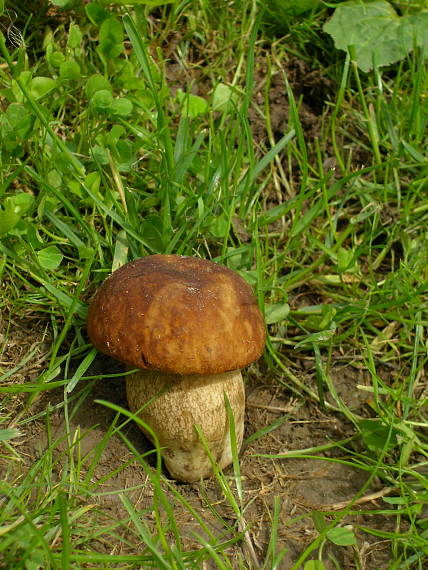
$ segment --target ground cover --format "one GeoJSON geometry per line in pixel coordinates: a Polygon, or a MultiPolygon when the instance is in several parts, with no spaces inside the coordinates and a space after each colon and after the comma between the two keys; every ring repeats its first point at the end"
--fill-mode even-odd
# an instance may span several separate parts
{"type": "Polygon", "coordinates": [[[299,16],[264,14],[262,3],[221,3],[201,1],[154,7],[80,1],[63,9],[52,3],[27,3],[2,14],[5,41],[1,42],[0,331],[0,564],[5,568],[373,568],[425,568],[427,560],[427,352],[428,256],[427,78],[424,48],[416,45],[392,65],[361,71],[357,55],[338,51],[324,27],[334,10],[320,5],[299,16]],[[266,318],[269,336],[264,357],[245,372],[247,399],[245,442],[238,463],[199,484],[178,484],[170,479],[127,411],[122,369],[90,347],[85,330],[86,305],[99,284],[115,268],[136,257],[159,252],[202,256],[236,269],[253,287],[266,318]]]}

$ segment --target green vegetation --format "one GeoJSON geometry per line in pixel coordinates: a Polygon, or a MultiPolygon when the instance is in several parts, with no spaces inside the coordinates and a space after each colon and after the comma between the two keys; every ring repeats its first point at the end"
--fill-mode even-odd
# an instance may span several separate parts
{"type": "Polygon", "coordinates": [[[307,1],[307,13],[285,16],[276,2],[221,3],[211,0],[121,3],[77,0],[3,10],[0,42],[0,283],[0,564],[9,569],[68,568],[244,568],[321,570],[332,567],[425,569],[428,559],[428,395],[426,374],[428,355],[428,119],[427,38],[413,17],[428,18],[421,2],[393,2],[372,2],[371,10],[387,5],[388,18],[397,18],[396,34],[416,34],[393,54],[361,52],[357,33],[348,52],[334,50],[348,48],[335,27],[341,10],[358,8],[356,1],[333,7],[307,1]],[[246,373],[249,388],[270,393],[270,400],[256,401],[260,414],[249,424],[244,454],[224,473],[215,468],[215,479],[192,486],[177,485],[162,473],[158,450],[142,450],[130,427],[135,419],[118,396],[107,397],[106,385],[120,386],[120,369],[107,370],[85,336],[87,302],[108,273],[131,259],[158,252],[202,256],[237,270],[255,289],[270,332],[264,359],[246,373]],[[287,494],[295,479],[310,479],[325,468],[334,490],[334,474],[344,472],[353,485],[349,497],[337,487],[337,500],[304,501],[287,494]],[[302,445],[285,435],[288,422],[312,422],[313,437],[302,445]],[[109,452],[111,445],[121,446],[121,458],[109,452]],[[321,437],[317,422],[330,426],[321,437]],[[80,421],[92,411],[93,424],[80,421]]]}

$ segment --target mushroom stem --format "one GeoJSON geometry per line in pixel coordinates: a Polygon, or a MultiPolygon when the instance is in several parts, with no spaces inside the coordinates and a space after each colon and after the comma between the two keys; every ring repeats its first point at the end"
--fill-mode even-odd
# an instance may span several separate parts
{"type": "Polygon", "coordinates": [[[202,430],[214,459],[220,468],[228,466],[232,461],[230,430],[224,394],[228,397],[234,417],[236,437],[238,452],[242,443],[244,428],[245,393],[240,370],[213,375],[177,375],[145,370],[141,370],[126,377],[127,399],[131,410],[134,414],[142,408],[138,415],[153,431],[158,436],[162,455],[169,473],[176,479],[187,482],[196,481],[213,473],[210,461],[194,427],[197,424],[202,430]],[[145,403],[161,393],[150,405],[144,407],[145,403]]]}

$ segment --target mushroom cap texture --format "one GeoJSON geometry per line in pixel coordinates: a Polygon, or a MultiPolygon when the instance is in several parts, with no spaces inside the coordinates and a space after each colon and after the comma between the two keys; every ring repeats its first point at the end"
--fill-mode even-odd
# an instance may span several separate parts
{"type": "Polygon", "coordinates": [[[90,303],[87,322],[87,331],[92,343],[102,352],[132,367],[155,370],[176,374],[216,374],[241,368],[258,359],[263,351],[265,342],[265,328],[263,319],[250,286],[235,272],[219,264],[198,258],[174,255],[151,255],[131,262],[121,267],[105,280],[90,303]]]}

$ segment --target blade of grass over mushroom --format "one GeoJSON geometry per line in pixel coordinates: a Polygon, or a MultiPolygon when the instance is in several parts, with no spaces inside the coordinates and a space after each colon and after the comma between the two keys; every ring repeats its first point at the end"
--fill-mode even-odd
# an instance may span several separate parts
{"type": "MultiPolygon", "coordinates": [[[[211,547],[220,553],[225,549],[233,545],[236,541],[240,540],[240,535],[228,541],[220,540],[215,536],[209,526],[205,523],[204,519],[185,498],[182,494],[180,494],[172,483],[166,480],[165,483],[170,491],[179,503],[184,505],[185,509],[191,513],[197,521],[205,535],[209,537],[211,547]]],[[[194,557],[197,559],[203,559],[205,549],[201,549],[194,552],[184,552],[180,553],[185,560],[190,560],[194,557]]],[[[122,437],[131,451],[138,457],[138,452],[122,433],[119,432],[122,437]]],[[[175,524],[172,511],[170,511],[172,527],[176,525],[175,524]]],[[[159,502],[155,501],[155,508],[157,508],[163,504],[163,500],[159,502]]],[[[199,534],[195,532],[195,534],[199,542],[200,540],[199,534]]],[[[163,495],[163,491],[159,488],[159,492],[163,495]]],[[[173,556],[176,550],[171,550],[173,556]]],[[[149,471],[149,477],[152,477],[149,471]]],[[[122,425],[118,427],[121,429],[122,425]]]]}
{"type": "Polygon", "coordinates": [[[95,401],[102,405],[126,416],[134,421],[143,427],[143,429],[147,431],[153,439],[155,445],[156,455],[156,473],[158,478],[160,477],[161,465],[161,459],[159,443],[156,434],[152,431],[150,427],[144,423],[138,415],[131,412],[111,402],[103,400],[95,401]]]}
{"type": "Polygon", "coordinates": [[[229,427],[230,433],[230,440],[232,456],[232,462],[237,492],[241,507],[242,508],[243,504],[243,500],[242,481],[241,477],[239,460],[238,455],[239,449],[237,444],[237,440],[235,427],[235,423],[233,411],[228,397],[226,393],[224,393],[224,396],[227,413],[229,427]]]}
{"type": "MultiPolygon", "coordinates": [[[[214,475],[228,503],[232,508],[237,518],[239,531],[241,532],[245,542],[248,545],[249,555],[256,567],[258,566],[258,561],[248,534],[247,525],[243,516],[243,505],[239,505],[235,498],[232,490],[224,474],[217,464],[211,453],[208,443],[203,432],[199,426],[195,424],[195,429],[200,439],[211,462],[214,475]]],[[[238,500],[242,502],[242,488],[237,484],[237,490],[238,500]]],[[[219,517],[219,521],[223,522],[223,518],[219,517]]],[[[233,442],[234,437],[232,434],[231,438],[233,442]]],[[[238,474],[238,480],[240,480],[240,476],[238,474]]],[[[235,481],[237,476],[235,472],[235,481]]]]}
{"type": "Polygon", "coordinates": [[[218,466],[213,456],[208,443],[204,434],[200,426],[195,425],[195,429],[200,440],[204,447],[205,451],[207,455],[210,460],[212,468],[214,475],[220,486],[228,502],[232,508],[238,519],[242,513],[238,504],[223,472],[218,466]]]}
{"type": "MultiPolygon", "coordinates": [[[[144,430],[152,436],[155,447],[156,459],[156,470],[154,471],[145,466],[143,458],[133,449],[136,458],[138,458],[144,468],[154,487],[154,510],[156,525],[158,533],[158,538],[160,538],[163,550],[168,558],[174,557],[176,550],[172,550],[169,546],[169,542],[165,534],[162,521],[158,510],[162,508],[167,514],[175,540],[175,544],[178,548],[179,553],[181,550],[181,544],[180,533],[174,517],[172,508],[160,485],[161,477],[161,452],[156,435],[148,425],[143,422],[139,416],[123,408],[112,403],[101,400],[97,402],[126,416],[130,419],[135,421],[144,428],[144,430]]],[[[125,496],[121,498],[128,505],[128,500],[125,496]]],[[[138,525],[139,531],[141,529],[138,525]]]]}

